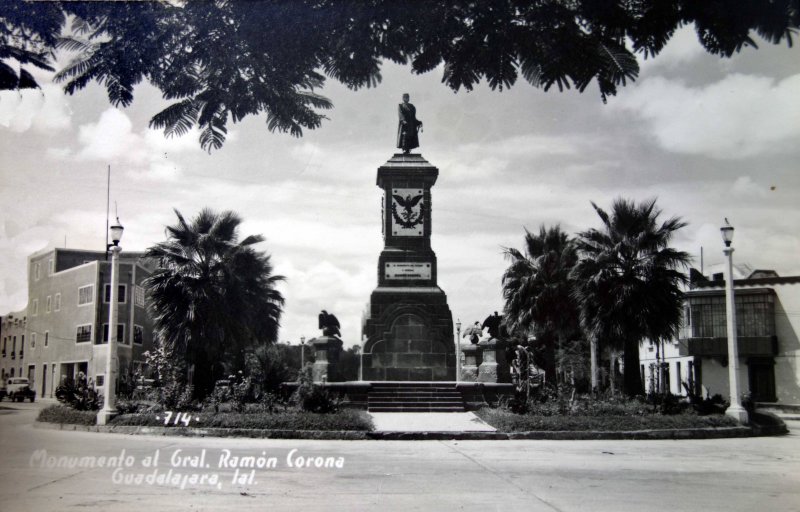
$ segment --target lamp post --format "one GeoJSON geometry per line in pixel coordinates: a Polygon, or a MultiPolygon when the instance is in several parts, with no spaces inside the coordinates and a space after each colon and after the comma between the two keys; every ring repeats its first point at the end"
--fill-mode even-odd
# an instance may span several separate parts
{"type": "Polygon", "coordinates": [[[725,218],[725,225],[720,229],[725,246],[723,252],[726,257],[726,273],[725,277],[726,289],[726,319],[728,350],[728,362],[730,397],[730,405],[725,414],[734,418],[741,423],[748,423],[748,412],[741,406],[740,399],[739,367],[737,336],[737,326],[735,312],[735,304],[733,282],[732,254],[734,250],[731,246],[734,229],[725,218]]]}
{"type": "Polygon", "coordinates": [[[359,351],[359,381],[363,383],[363,357],[364,351],[368,338],[365,333],[362,337],[362,342],[361,347],[359,351]]]}
{"type": "Polygon", "coordinates": [[[458,318],[456,324],[457,335],[456,340],[456,382],[460,382],[461,372],[461,361],[460,342],[461,336],[460,338],[461,325],[460,318],[458,318]]]}
{"type": "Polygon", "coordinates": [[[304,367],[304,353],[305,337],[301,336],[300,340],[301,346],[301,352],[300,356],[301,362],[301,372],[303,371],[304,367]]]}
{"type": "Polygon", "coordinates": [[[124,229],[117,218],[116,224],[110,227],[112,244],[108,244],[107,249],[112,252],[111,271],[110,294],[109,300],[110,304],[109,311],[107,356],[104,380],[104,402],[103,407],[97,414],[97,425],[105,425],[112,418],[118,414],[115,405],[116,381],[117,334],[118,308],[119,268],[119,255],[123,248],[119,245],[124,229]]]}

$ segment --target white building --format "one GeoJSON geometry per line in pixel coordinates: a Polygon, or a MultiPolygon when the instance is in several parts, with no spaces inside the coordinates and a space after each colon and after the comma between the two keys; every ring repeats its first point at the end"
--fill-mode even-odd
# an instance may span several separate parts
{"type": "MultiPolygon", "coordinates": [[[[741,389],[743,393],[750,393],[755,401],[788,404],[800,404],[800,338],[800,276],[782,277],[772,270],[753,270],[741,265],[734,272],[734,282],[741,389]]],[[[686,293],[686,301],[680,339],[657,346],[652,343],[645,343],[640,350],[641,371],[646,390],[668,389],[674,394],[686,395],[689,388],[704,397],[718,394],[729,398],[727,358],[727,337],[725,303],[725,283],[721,273],[704,276],[692,268],[690,289],[686,293]],[[660,361],[663,365],[662,382],[658,382],[657,365],[660,361]]]]}

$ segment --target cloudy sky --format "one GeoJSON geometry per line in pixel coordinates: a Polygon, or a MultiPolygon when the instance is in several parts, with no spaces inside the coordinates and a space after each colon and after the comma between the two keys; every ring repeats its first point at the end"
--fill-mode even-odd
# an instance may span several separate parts
{"type": "Polygon", "coordinates": [[[287,277],[282,289],[287,302],[279,339],[293,342],[318,335],[315,315],[324,308],[338,315],[347,345],[359,342],[361,314],[377,281],[377,259],[382,247],[380,193],[375,184],[376,170],[394,154],[397,108],[403,92],[408,92],[424,125],[419,152],[441,171],[433,192],[433,246],[439,260],[439,285],[447,294],[454,317],[471,323],[502,307],[500,280],[506,264],[502,247],[521,246],[524,230],[559,223],[570,234],[599,225],[590,201],[607,208],[616,196],[639,200],[656,197],[665,217],[677,215],[689,222],[674,243],[695,256],[698,268],[702,246],[706,269],[723,261],[719,228],[726,216],[735,227],[735,260],[788,275],[800,275],[800,172],[800,60],[798,50],[761,43],[759,50],[747,49],[730,60],[704,54],[691,28],[680,31],[661,55],[643,63],[640,78],[603,104],[593,84],[585,93],[536,90],[522,80],[509,91],[493,92],[486,86],[455,94],[441,83],[441,69],[416,77],[407,67],[385,64],[382,83],[376,88],[353,92],[330,80],[323,92],[335,105],[323,127],[298,139],[268,132],[264,116],[234,125],[225,147],[209,155],[199,148],[196,133],[172,140],[148,128],[148,119],[165,105],[156,89],[141,84],[129,109],[112,108],[96,84],[71,97],[49,82],[41,91],[0,92],[0,315],[26,307],[26,257],[37,250],[60,247],[102,250],[105,240],[106,168],[112,166],[111,195],[125,229],[124,250],[142,250],[164,238],[164,226],[175,222],[173,207],[190,217],[204,207],[235,210],[243,217],[242,236],[259,233],[267,238],[260,248],[270,253],[277,272],[287,277]]]}

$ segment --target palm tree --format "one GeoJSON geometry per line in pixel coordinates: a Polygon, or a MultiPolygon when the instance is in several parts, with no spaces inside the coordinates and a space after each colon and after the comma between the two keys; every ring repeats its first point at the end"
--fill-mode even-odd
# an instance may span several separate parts
{"type": "Polygon", "coordinates": [[[578,318],[577,307],[571,292],[570,272],[578,260],[574,244],[558,225],[549,229],[542,225],[537,235],[526,230],[524,253],[514,248],[505,248],[504,252],[510,263],[502,278],[503,287],[505,324],[512,335],[526,337],[530,334],[536,334],[536,350],[539,354],[539,363],[544,366],[547,382],[556,383],[556,367],[555,362],[556,344],[560,345],[578,331],[578,318]]]}
{"type": "Polygon", "coordinates": [[[230,211],[218,213],[204,208],[190,223],[176,210],[178,224],[166,227],[167,240],[147,249],[146,256],[156,260],[158,267],[145,283],[150,299],[150,306],[159,338],[171,349],[184,357],[194,368],[194,383],[197,396],[204,396],[221,376],[223,361],[241,369],[245,366],[245,349],[276,341],[284,299],[275,286],[284,277],[274,275],[269,255],[254,250],[252,246],[265,240],[258,234],[238,241],[238,229],[242,219],[230,211]]]}
{"type": "Polygon", "coordinates": [[[686,283],[686,276],[680,269],[688,266],[690,259],[688,254],[668,246],[675,232],[687,224],[678,217],[672,217],[659,225],[658,218],[661,212],[655,205],[655,199],[639,203],[619,198],[613,202],[611,215],[592,203],[603,224],[602,229],[591,229],[578,234],[576,242],[580,260],[572,272],[576,300],[579,305],[581,323],[585,333],[592,339],[624,352],[624,389],[626,394],[632,396],[643,392],[639,368],[639,345],[645,337],[655,340],[674,338],[678,334],[683,296],[681,285],[686,283]]]}

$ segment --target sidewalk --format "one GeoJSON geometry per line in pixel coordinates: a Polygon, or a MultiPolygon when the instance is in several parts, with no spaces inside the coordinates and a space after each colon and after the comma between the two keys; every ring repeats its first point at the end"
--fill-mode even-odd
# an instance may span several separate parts
{"type": "Polygon", "coordinates": [[[415,413],[394,412],[390,413],[369,413],[374,423],[376,432],[496,432],[495,428],[486,423],[471,412],[431,413],[415,413]]]}

